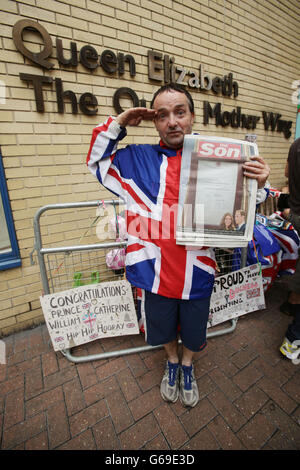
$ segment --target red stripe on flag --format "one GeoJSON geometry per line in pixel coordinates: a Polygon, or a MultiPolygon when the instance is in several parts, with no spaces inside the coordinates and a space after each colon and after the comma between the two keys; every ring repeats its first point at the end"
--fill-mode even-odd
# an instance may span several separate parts
{"type": "Polygon", "coordinates": [[[135,252],[145,248],[144,246],[137,243],[127,246],[126,251],[128,253],[135,252]]]}
{"type": "MultiPolygon", "coordinates": [[[[177,205],[174,212],[170,211],[173,205],[178,203],[181,156],[179,151],[176,156],[167,159],[166,180],[166,188],[164,196],[162,219],[162,224],[169,224],[169,228],[170,232],[169,239],[160,238],[159,242],[155,243],[161,248],[160,284],[167,287],[170,293],[178,291],[180,298],[184,288],[187,253],[184,246],[176,245],[175,235],[176,231],[177,211],[177,205]]],[[[163,295],[159,286],[157,294],[163,295]]],[[[159,234],[163,234],[162,227],[159,234]]]]}
{"type": "Polygon", "coordinates": [[[293,249],[290,242],[281,237],[279,233],[278,235],[275,231],[272,231],[272,233],[276,239],[282,243],[287,250],[291,253],[293,253],[293,249]]]}
{"type": "Polygon", "coordinates": [[[215,260],[212,259],[208,257],[204,256],[197,256],[197,259],[204,264],[209,266],[215,269],[216,268],[216,264],[215,260]]]}
{"type": "Polygon", "coordinates": [[[113,177],[120,182],[120,183],[125,191],[127,191],[140,206],[145,210],[150,212],[150,208],[145,205],[145,204],[131,187],[130,185],[123,181],[116,171],[112,168],[109,168],[108,173],[109,175],[113,177]]]}
{"type": "Polygon", "coordinates": [[[90,155],[95,142],[100,132],[107,132],[109,126],[113,119],[111,116],[107,121],[107,122],[100,126],[95,128],[93,131],[92,137],[89,150],[86,161],[87,165],[90,159],[90,155]]]}

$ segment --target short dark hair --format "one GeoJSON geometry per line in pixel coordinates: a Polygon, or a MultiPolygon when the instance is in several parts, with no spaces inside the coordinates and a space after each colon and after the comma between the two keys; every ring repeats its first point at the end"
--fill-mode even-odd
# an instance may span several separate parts
{"type": "Polygon", "coordinates": [[[169,83],[171,84],[164,85],[159,88],[155,93],[153,96],[150,107],[153,108],[153,105],[155,100],[158,95],[166,91],[177,91],[185,94],[188,100],[190,112],[194,114],[194,103],[191,94],[182,86],[178,84],[174,83],[169,83]]]}
{"type": "Polygon", "coordinates": [[[235,213],[236,215],[237,212],[240,213],[241,216],[245,217],[246,215],[246,211],[241,209],[237,209],[235,213]]]}

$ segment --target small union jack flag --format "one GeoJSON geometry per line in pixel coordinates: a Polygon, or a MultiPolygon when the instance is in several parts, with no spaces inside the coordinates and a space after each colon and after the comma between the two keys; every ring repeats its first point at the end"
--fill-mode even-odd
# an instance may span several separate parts
{"type": "Polygon", "coordinates": [[[96,321],[96,314],[88,310],[83,316],[83,321],[85,324],[89,324],[89,325],[92,330],[93,326],[93,322],[96,321]]]}

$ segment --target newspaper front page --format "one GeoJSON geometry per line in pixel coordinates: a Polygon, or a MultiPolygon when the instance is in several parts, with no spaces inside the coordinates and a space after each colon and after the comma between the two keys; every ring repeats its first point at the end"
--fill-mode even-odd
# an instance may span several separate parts
{"type": "Polygon", "coordinates": [[[253,155],[259,155],[256,143],[245,141],[219,137],[195,135],[185,135],[181,167],[179,202],[176,236],[177,243],[192,246],[203,246],[226,247],[230,248],[246,246],[252,237],[255,214],[257,185],[256,180],[244,177],[242,165],[253,155]]]}

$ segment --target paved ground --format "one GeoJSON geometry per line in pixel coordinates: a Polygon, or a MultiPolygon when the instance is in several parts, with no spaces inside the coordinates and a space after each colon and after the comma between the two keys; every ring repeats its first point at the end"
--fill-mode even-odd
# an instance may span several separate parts
{"type": "MultiPolygon", "coordinates": [[[[80,364],[75,364],[53,351],[45,325],[5,338],[7,354],[7,365],[0,365],[0,449],[77,449],[111,449],[118,450],[146,449],[155,450],[233,449],[300,450],[300,368],[281,356],[278,350],[290,318],[280,312],[278,308],[285,295],[280,284],[274,286],[266,297],[267,309],[240,317],[234,333],[208,339],[208,347],[196,356],[195,367],[200,394],[200,401],[194,409],[185,409],[180,403],[168,404],[160,398],[159,387],[165,362],[163,349],[158,349],[131,355],[80,364]]],[[[75,354],[86,354],[115,349],[121,349],[145,344],[142,337],[123,338],[92,343],[75,354]]]]}

